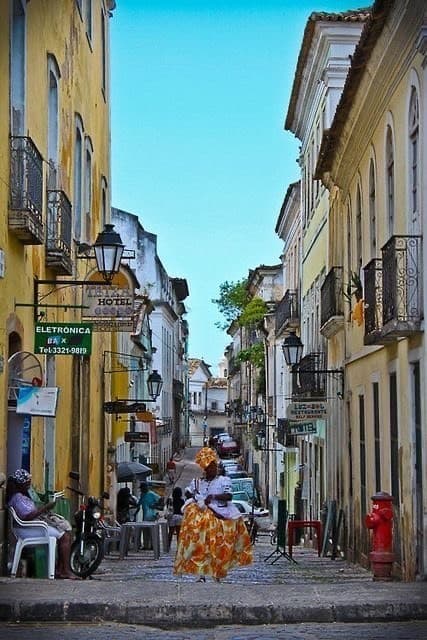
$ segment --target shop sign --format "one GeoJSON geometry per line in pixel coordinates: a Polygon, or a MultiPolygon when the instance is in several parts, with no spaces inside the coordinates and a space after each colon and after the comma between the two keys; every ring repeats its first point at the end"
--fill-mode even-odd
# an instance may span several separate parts
{"type": "Polygon", "coordinates": [[[21,414],[33,415],[49,417],[55,417],[56,411],[59,387],[22,386],[18,390],[16,413],[21,414]]]}
{"type": "Polygon", "coordinates": [[[35,326],[34,350],[36,354],[51,355],[70,355],[87,356],[91,355],[92,339],[92,325],[79,323],[37,323],[35,326]]]}
{"type": "Polygon", "coordinates": [[[124,434],[124,438],[125,442],[130,442],[149,443],[149,433],[145,432],[125,432],[124,434]]]}
{"type": "Polygon", "coordinates": [[[289,422],[289,431],[290,435],[303,436],[308,435],[312,435],[317,433],[317,429],[316,422],[294,422],[296,423],[289,422]]]}
{"type": "Polygon", "coordinates": [[[288,405],[286,411],[286,417],[290,420],[296,422],[303,422],[308,420],[325,419],[328,414],[328,407],[326,402],[318,401],[311,402],[309,401],[303,401],[299,402],[293,402],[288,405]]]}
{"type": "Polygon", "coordinates": [[[93,331],[119,331],[134,332],[134,285],[126,272],[122,271],[115,275],[112,284],[108,285],[99,279],[99,274],[93,274],[86,279],[87,284],[83,287],[83,303],[82,320],[93,323],[93,331]]]}

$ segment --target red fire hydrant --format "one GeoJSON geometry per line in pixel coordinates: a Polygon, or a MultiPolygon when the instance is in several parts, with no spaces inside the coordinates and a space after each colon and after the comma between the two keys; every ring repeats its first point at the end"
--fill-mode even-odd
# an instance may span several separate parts
{"type": "Polygon", "coordinates": [[[393,548],[393,506],[392,508],[393,497],[389,494],[385,492],[379,492],[371,498],[373,502],[371,514],[366,515],[365,522],[368,529],[372,529],[373,533],[372,540],[372,550],[369,555],[370,560],[373,573],[373,579],[377,581],[392,581],[392,566],[395,559],[395,555],[392,550],[393,548]]]}

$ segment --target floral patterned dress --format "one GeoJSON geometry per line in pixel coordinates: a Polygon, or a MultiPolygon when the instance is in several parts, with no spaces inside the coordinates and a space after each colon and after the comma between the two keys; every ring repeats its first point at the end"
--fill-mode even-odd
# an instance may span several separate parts
{"type": "Polygon", "coordinates": [[[225,577],[230,569],[235,566],[251,564],[253,557],[252,548],[249,535],[241,514],[235,514],[232,505],[213,500],[211,504],[212,508],[205,506],[204,500],[208,494],[231,493],[230,480],[223,476],[219,476],[210,481],[203,479],[195,479],[187,489],[195,495],[194,499],[188,500],[184,506],[184,515],[181,527],[177,552],[174,565],[174,573],[179,575],[184,573],[219,578],[225,577]]]}

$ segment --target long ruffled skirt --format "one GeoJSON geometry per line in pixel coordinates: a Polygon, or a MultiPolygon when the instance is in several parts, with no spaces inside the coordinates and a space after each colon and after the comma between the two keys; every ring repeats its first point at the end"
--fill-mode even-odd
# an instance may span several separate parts
{"type": "Polygon", "coordinates": [[[185,573],[222,578],[226,576],[228,571],[235,566],[251,565],[253,558],[252,546],[246,526],[242,518],[231,520],[220,519],[210,509],[202,510],[194,503],[186,507],[180,531],[178,547],[174,564],[174,573],[179,575],[185,573]]]}

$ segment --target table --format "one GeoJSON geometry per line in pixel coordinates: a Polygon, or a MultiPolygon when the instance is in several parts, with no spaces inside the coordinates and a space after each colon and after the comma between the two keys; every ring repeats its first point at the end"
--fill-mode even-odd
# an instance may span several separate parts
{"type": "MultiPolygon", "coordinates": [[[[119,548],[119,558],[123,559],[128,551],[130,542],[131,535],[133,532],[135,538],[134,543],[137,548],[138,542],[142,530],[146,529],[150,530],[154,556],[154,559],[159,559],[160,555],[160,526],[158,521],[142,521],[140,522],[128,522],[121,524],[119,548]]],[[[164,536],[163,532],[164,528],[162,526],[162,535],[164,536]]]]}
{"type": "Polygon", "coordinates": [[[321,536],[321,521],[317,520],[288,520],[288,552],[290,557],[292,558],[292,549],[294,537],[294,530],[300,528],[308,527],[316,529],[318,552],[319,558],[321,554],[321,547],[322,543],[321,536]]]}

